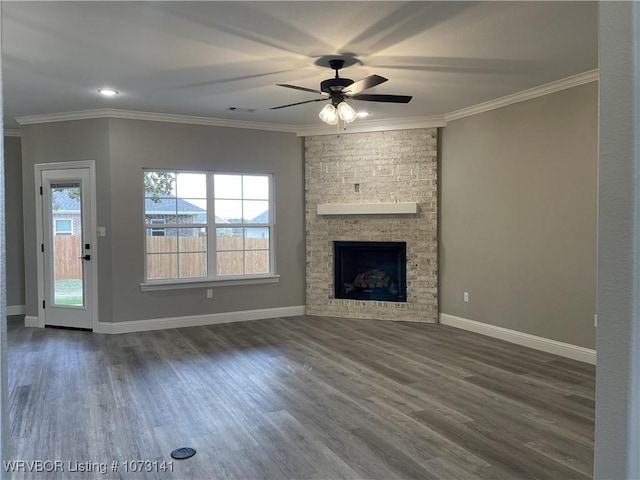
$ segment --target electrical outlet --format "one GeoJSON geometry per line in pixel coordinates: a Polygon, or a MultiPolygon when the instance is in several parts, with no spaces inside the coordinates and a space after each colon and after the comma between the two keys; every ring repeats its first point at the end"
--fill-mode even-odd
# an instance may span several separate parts
{"type": "Polygon", "coordinates": [[[209,288],[206,292],[206,296],[208,299],[212,299],[213,297],[213,289],[209,288]]]}
{"type": "Polygon", "coordinates": [[[468,303],[469,301],[469,294],[468,292],[464,292],[463,295],[463,301],[468,303]]]}

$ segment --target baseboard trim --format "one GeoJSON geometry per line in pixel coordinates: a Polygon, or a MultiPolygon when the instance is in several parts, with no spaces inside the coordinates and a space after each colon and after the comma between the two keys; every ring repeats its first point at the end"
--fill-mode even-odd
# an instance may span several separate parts
{"type": "Polygon", "coordinates": [[[594,350],[541,337],[484,323],[448,314],[440,313],[439,318],[441,324],[470,331],[534,349],[595,365],[596,363],[596,351],[594,350]]]}
{"type": "Polygon", "coordinates": [[[24,305],[15,305],[11,306],[7,306],[7,310],[6,312],[7,316],[16,315],[22,315],[26,313],[26,306],[24,305]]]}
{"type": "Polygon", "coordinates": [[[284,317],[304,315],[306,310],[306,306],[291,306],[286,307],[240,311],[200,315],[139,320],[140,321],[112,322],[98,322],[93,331],[97,333],[110,334],[117,334],[176,328],[217,324],[256,320],[279,317],[284,317]]]}
{"type": "Polygon", "coordinates": [[[25,316],[25,320],[24,321],[25,327],[39,328],[39,318],[35,316],[25,316]]]}

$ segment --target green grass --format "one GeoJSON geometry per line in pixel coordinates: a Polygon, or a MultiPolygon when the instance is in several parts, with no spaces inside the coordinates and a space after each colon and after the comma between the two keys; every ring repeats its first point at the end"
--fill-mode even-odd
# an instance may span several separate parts
{"type": "Polygon", "coordinates": [[[65,279],[63,280],[56,280],[54,289],[55,305],[66,305],[79,306],[83,305],[83,298],[82,279],[65,279]]]}

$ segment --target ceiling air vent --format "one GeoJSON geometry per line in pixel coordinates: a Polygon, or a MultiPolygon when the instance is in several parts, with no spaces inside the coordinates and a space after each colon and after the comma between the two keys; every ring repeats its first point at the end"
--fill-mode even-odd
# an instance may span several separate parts
{"type": "Polygon", "coordinates": [[[231,111],[242,113],[252,113],[256,111],[256,109],[254,108],[249,108],[239,107],[231,106],[233,107],[229,107],[228,110],[231,111]]]}

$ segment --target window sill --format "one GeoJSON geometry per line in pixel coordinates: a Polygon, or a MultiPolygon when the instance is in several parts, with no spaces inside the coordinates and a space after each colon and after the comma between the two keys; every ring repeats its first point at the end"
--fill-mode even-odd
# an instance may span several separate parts
{"type": "Polygon", "coordinates": [[[248,285],[270,283],[279,283],[280,275],[258,275],[253,276],[232,277],[232,276],[216,279],[199,279],[177,280],[161,280],[149,282],[144,282],[139,285],[142,292],[147,291],[170,290],[226,286],[241,285],[248,285]]]}

